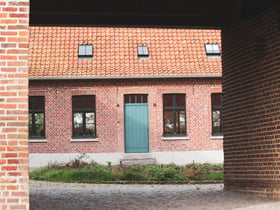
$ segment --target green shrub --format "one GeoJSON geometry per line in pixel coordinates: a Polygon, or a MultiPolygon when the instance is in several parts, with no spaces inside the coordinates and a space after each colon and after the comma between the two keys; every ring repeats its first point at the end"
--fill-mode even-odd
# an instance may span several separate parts
{"type": "Polygon", "coordinates": [[[221,164],[212,165],[208,164],[191,164],[183,166],[178,166],[174,164],[162,165],[145,165],[113,166],[109,162],[107,166],[94,163],[88,164],[79,164],[83,162],[80,162],[75,161],[73,165],[67,164],[64,165],[60,164],[54,164],[44,168],[35,170],[30,173],[30,179],[38,180],[68,182],[91,183],[99,183],[109,181],[117,181],[117,180],[134,182],[145,181],[153,181],[161,183],[173,181],[206,180],[223,180],[223,165],[221,164]]]}
{"type": "Polygon", "coordinates": [[[223,173],[219,171],[211,171],[211,172],[206,174],[202,174],[200,178],[202,180],[223,180],[223,173]]]}
{"type": "Polygon", "coordinates": [[[161,167],[155,166],[150,169],[148,173],[150,176],[150,180],[153,181],[160,181],[158,182],[167,181],[174,180],[174,179],[176,176],[177,171],[174,167],[167,165],[161,167]]]}

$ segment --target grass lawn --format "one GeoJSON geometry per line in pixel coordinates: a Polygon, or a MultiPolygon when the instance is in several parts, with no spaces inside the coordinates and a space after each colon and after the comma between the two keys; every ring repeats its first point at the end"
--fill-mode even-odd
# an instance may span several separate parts
{"type": "Polygon", "coordinates": [[[180,166],[174,164],[162,165],[127,165],[129,166],[122,165],[112,166],[109,162],[107,166],[94,163],[89,164],[78,160],[75,160],[65,165],[59,164],[49,165],[48,167],[35,170],[30,173],[30,179],[35,180],[77,183],[158,183],[162,184],[167,183],[184,183],[210,181],[223,181],[223,164],[217,164],[213,165],[209,164],[192,164],[180,166]]]}

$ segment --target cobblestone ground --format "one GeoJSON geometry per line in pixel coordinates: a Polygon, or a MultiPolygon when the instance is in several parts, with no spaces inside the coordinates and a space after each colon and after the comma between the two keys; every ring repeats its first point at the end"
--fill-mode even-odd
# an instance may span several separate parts
{"type": "Polygon", "coordinates": [[[225,209],[268,210],[280,210],[280,202],[267,199],[262,199],[247,195],[232,192],[224,191],[222,184],[200,185],[118,185],[74,184],[53,183],[45,182],[30,181],[30,210],[81,210],[102,209],[100,210],[131,209],[169,209],[192,210],[225,209]]]}

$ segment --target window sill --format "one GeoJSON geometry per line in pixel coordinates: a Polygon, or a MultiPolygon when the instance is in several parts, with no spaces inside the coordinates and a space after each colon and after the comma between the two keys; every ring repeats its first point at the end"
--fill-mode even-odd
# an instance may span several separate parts
{"type": "Polygon", "coordinates": [[[74,142],[98,142],[99,141],[98,138],[90,138],[86,139],[88,138],[78,139],[73,139],[73,138],[69,141],[74,142]]]}
{"type": "Polygon", "coordinates": [[[222,136],[211,136],[210,139],[212,139],[223,140],[224,137],[222,136]]]}
{"type": "Polygon", "coordinates": [[[29,143],[47,143],[48,142],[47,139],[29,139],[29,143]]]}
{"type": "Polygon", "coordinates": [[[165,141],[182,140],[187,140],[191,139],[187,136],[177,136],[179,137],[173,136],[175,137],[162,137],[161,139],[165,141]]]}

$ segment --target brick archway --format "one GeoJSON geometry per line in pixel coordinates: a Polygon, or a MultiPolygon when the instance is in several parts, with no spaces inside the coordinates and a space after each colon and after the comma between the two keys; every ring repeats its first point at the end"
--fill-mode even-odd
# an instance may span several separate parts
{"type": "Polygon", "coordinates": [[[279,64],[280,56],[279,52],[280,48],[279,35],[279,12],[273,8],[246,22],[235,25],[235,26],[223,31],[222,35],[223,41],[223,81],[224,103],[224,141],[225,189],[256,194],[259,196],[266,197],[280,198],[280,167],[279,163],[280,141],[280,132],[279,128],[280,118],[280,106],[279,102],[280,98],[280,82],[279,64]]]}
{"type": "Polygon", "coordinates": [[[1,46],[0,51],[0,136],[0,209],[29,209],[28,181],[28,131],[27,127],[28,123],[28,46],[29,4],[29,0],[0,0],[0,42],[1,46]]]}
{"type": "MultiPolygon", "coordinates": [[[[258,16],[245,22],[234,25],[223,30],[223,68],[224,110],[224,143],[225,165],[225,189],[256,194],[260,196],[266,196],[276,198],[280,198],[280,172],[279,159],[280,145],[279,122],[280,118],[279,103],[280,99],[279,88],[279,58],[280,54],[279,29],[279,13],[277,9],[271,9],[258,16]]],[[[28,69],[27,65],[28,57],[29,0],[0,0],[0,42],[1,46],[0,53],[0,73],[1,77],[0,86],[0,149],[1,153],[0,166],[0,209],[11,209],[15,208],[28,209],[28,143],[27,138],[28,110],[28,69]]]]}

